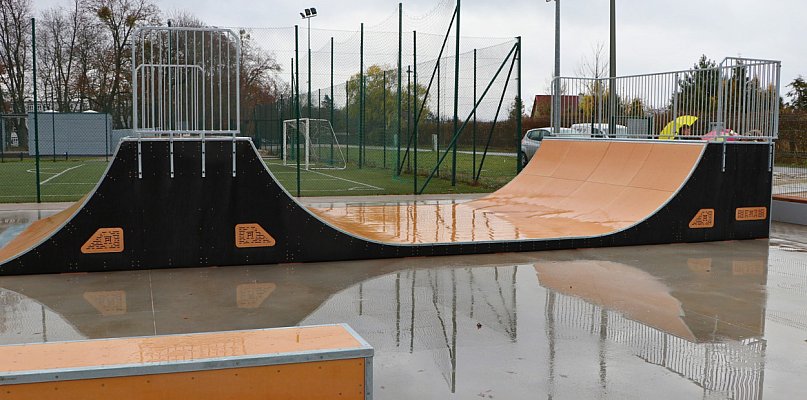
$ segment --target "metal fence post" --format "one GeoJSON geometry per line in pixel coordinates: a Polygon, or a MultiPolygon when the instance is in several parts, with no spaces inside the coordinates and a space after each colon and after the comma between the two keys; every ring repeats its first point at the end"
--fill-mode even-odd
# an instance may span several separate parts
{"type": "Polygon", "coordinates": [[[673,120],[672,132],[670,136],[672,140],[676,137],[678,130],[677,123],[678,109],[679,95],[678,91],[679,81],[679,74],[675,72],[674,76],[673,89],[673,111],[672,122],[673,120]]]}
{"type": "Polygon", "coordinates": [[[5,125],[6,125],[5,120],[0,112],[0,163],[4,163],[6,142],[5,125]]]}
{"type": "Polygon", "coordinates": [[[360,29],[360,60],[359,83],[359,168],[363,168],[364,156],[364,114],[365,110],[364,97],[364,42],[364,24],[361,22],[360,29]]]}
{"type": "Polygon", "coordinates": [[[109,124],[109,114],[105,112],[105,144],[106,148],[105,155],[105,161],[108,162],[109,160],[110,147],[111,137],[111,132],[109,124]]]}
{"type": "MultiPolygon", "coordinates": [[[[334,92],[334,85],[333,81],[334,75],[334,39],[335,38],[331,37],[330,44],[330,111],[330,121],[331,127],[333,130],[335,126],[334,109],[335,105],[334,92]]],[[[331,140],[330,153],[330,164],[333,165],[334,155],[334,151],[335,131],[334,134],[334,139],[331,140]]]]}
{"type": "Polygon", "coordinates": [[[333,113],[333,109],[335,101],[333,97],[333,36],[331,36],[331,111],[331,125],[336,125],[336,121],[334,121],[333,113]]]}
{"type": "Polygon", "coordinates": [[[387,92],[386,81],[387,83],[386,77],[387,71],[384,69],[382,77],[382,116],[383,114],[382,123],[382,144],[383,148],[382,161],[382,166],[385,170],[386,167],[387,159],[387,107],[386,100],[387,92]]]}
{"type": "Polygon", "coordinates": [[[350,82],[349,80],[345,82],[346,105],[345,106],[345,140],[346,154],[345,152],[346,163],[348,163],[350,154],[349,146],[350,142],[349,135],[349,86],[350,82]]]}
{"type": "MultiPolygon", "coordinates": [[[[474,108],[473,113],[472,136],[472,177],[476,177],[476,151],[477,153],[476,145],[477,123],[476,108],[474,108]]],[[[477,49],[473,49],[473,104],[476,104],[477,98],[477,49]]]]}
{"type": "MultiPolygon", "coordinates": [[[[455,55],[454,94],[453,123],[453,131],[456,135],[458,127],[458,110],[459,88],[460,49],[460,27],[461,1],[457,0],[456,11],[456,22],[455,55]]],[[[454,143],[452,155],[452,164],[451,185],[456,186],[457,153],[457,142],[454,143]]]]}
{"type": "MultiPolygon", "coordinates": [[[[412,88],[411,79],[411,64],[407,68],[407,125],[406,129],[408,137],[408,141],[411,142],[412,130],[411,131],[412,111],[412,105],[411,92],[412,88]]],[[[411,170],[411,158],[405,155],[407,166],[407,171],[411,170]]]]}
{"type": "Polygon", "coordinates": [[[32,46],[32,61],[33,93],[34,121],[35,155],[35,168],[36,190],[36,202],[41,204],[40,166],[39,140],[38,121],[38,99],[37,76],[36,43],[35,22],[35,18],[31,18],[32,46]]]}
{"type": "MultiPolygon", "coordinates": [[[[284,135],[283,131],[284,117],[284,97],[281,93],[278,114],[278,131],[277,131],[279,135],[284,135]]],[[[279,139],[280,149],[280,155],[281,159],[284,159],[286,150],[284,145],[283,147],[283,138],[281,137],[275,139],[279,139]]]]}
{"type": "Polygon", "coordinates": [[[397,148],[396,159],[396,165],[394,173],[395,177],[400,175],[401,155],[401,139],[402,117],[402,3],[399,3],[399,11],[398,22],[399,26],[398,35],[398,48],[397,71],[397,121],[396,144],[397,148]]]}
{"type": "Polygon", "coordinates": [[[515,138],[516,162],[516,169],[517,173],[521,173],[522,167],[519,152],[520,154],[520,142],[522,131],[522,65],[521,61],[522,57],[522,40],[521,36],[517,36],[517,44],[518,48],[516,53],[517,59],[517,97],[516,102],[517,114],[515,138]]]}
{"type": "Polygon", "coordinates": [[[295,141],[296,169],[297,197],[300,197],[301,193],[300,146],[300,108],[299,75],[299,26],[295,24],[295,68],[294,72],[296,76],[294,89],[295,91],[295,112],[296,124],[295,141]]]}
{"type": "MultiPolygon", "coordinates": [[[[439,58],[436,63],[437,79],[437,102],[436,106],[437,108],[436,112],[437,116],[436,127],[437,132],[436,151],[439,155],[440,147],[441,119],[441,104],[440,100],[441,96],[441,63],[439,58]]],[[[441,175],[439,169],[437,172],[437,176],[441,175]]],[[[425,96],[424,99],[425,102],[425,96]]]]}
{"type": "MultiPolygon", "coordinates": [[[[413,194],[416,195],[418,194],[418,148],[418,128],[420,116],[416,110],[414,121],[413,134],[414,138],[413,143],[413,181],[414,187],[413,194]]],[[[413,31],[413,99],[413,109],[417,110],[417,99],[418,95],[417,84],[417,49],[416,38],[417,36],[416,31],[413,31]]]]}

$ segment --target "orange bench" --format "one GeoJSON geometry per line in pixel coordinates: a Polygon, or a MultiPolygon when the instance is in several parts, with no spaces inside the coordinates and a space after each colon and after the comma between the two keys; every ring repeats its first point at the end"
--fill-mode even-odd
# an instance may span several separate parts
{"type": "Polygon", "coordinates": [[[370,399],[372,391],[372,347],[345,324],[333,325],[111,339],[0,346],[0,398],[9,400],[32,399],[116,399],[232,399],[245,400],[275,398],[284,399],[370,399]]]}

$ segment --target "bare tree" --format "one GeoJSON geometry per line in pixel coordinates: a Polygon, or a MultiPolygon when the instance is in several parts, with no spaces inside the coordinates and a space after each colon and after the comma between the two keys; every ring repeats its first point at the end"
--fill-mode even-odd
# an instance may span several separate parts
{"type": "Polygon", "coordinates": [[[159,24],[159,7],[149,0],[85,0],[85,8],[97,16],[111,41],[105,50],[105,57],[100,61],[112,67],[105,71],[101,71],[98,93],[95,100],[103,111],[111,113],[115,125],[119,127],[129,126],[129,112],[125,110],[130,106],[129,95],[131,90],[129,69],[131,61],[130,56],[130,43],[132,35],[137,26],[147,24],[159,24]]]}
{"type": "Polygon", "coordinates": [[[85,12],[81,12],[75,47],[76,72],[71,85],[77,99],[78,107],[75,111],[84,111],[91,108],[91,104],[98,91],[99,71],[109,68],[103,62],[102,41],[98,40],[101,35],[101,27],[97,20],[85,12]]]}
{"type": "Polygon", "coordinates": [[[74,111],[75,99],[73,94],[74,84],[73,80],[77,62],[77,47],[79,34],[82,29],[82,25],[87,22],[80,7],[79,0],[74,0],[74,4],[69,11],[62,7],[57,7],[47,10],[43,14],[42,22],[43,40],[38,39],[38,47],[43,55],[41,65],[50,72],[43,76],[50,84],[55,104],[53,108],[63,112],[74,111]]]}
{"type": "Polygon", "coordinates": [[[585,78],[601,78],[607,76],[609,69],[609,65],[607,55],[605,51],[603,42],[600,42],[592,46],[590,54],[582,58],[577,69],[577,76],[585,78]]]}
{"type": "MultiPolygon", "coordinates": [[[[26,71],[30,70],[31,18],[31,0],[0,0],[0,65],[0,82],[4,90],[1,106],[3,111],[21,114],[26,112],[25,107],[27,75],[26,71]]],[[[27,146],[27,135],[23,132],[25,125],[15,119],[13,128],[18,132],[21,146],[27,146]]]]}

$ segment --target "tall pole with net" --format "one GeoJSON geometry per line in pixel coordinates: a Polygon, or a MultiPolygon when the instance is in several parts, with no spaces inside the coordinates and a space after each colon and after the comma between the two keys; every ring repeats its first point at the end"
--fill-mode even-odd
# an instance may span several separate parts
{"type": "Polygon", "coordinates": [[[31,18],[32,48],[32,59],[33,63],[32,68],[33,85],[34,125],[35,166],[36,192],[36,199],[37,203],[41,203],[40,170],[39,138],[38,121],[38,99],[37,76],[36,43],[35,18],[31,18]]]}
{"type": "Polygon", "coordinates": [[[395,176],[400,176],[401,154],[401,139],[402,117],[402,3],[399,3],[398,8],[399,15],[398,20],[399,25],[398,36],[397,72],[397,125],[396,144],[397,148],[396,159],[395,176]]]}
{"type": "Polygon", "coordinates": [[[295,78],[296,76],[294,89],[295,93],[295,117],[296,121],[295,144],[296,172],[296,189],[297,197],[300,197],[301,193],[301,187],[300,142],[300,103],[299,80],[299,26],[295,24],[295,78]]]}
{"type": "MultiPolygon", "coordinates": [[[[455,58],[454,91],[453,125],[453,130],[455,136],[458,131],[458,110],[459,88],[460,46],[460,11],[461,1],[457,0],[456,9],[456,25],[455,29],[456,33],[455,44],[455,58]]],[[[452,152],[452,164],[451,185],[456,186],[457,153],[457,145],[455,142],[452,152]]]]}

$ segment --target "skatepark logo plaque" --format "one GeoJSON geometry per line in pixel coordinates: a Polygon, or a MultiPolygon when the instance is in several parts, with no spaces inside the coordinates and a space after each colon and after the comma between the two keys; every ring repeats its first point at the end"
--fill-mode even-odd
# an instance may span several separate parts
{"type": "Polygon", "coordinates": [[[235,227],[235,243],[237,248],[273,247],[276,243],[275,239],[258,224],[252,223],[250,224],[237,224],[235,227]]]}
{"type": "Polygon", "coordinates": [[[81,248],[81,253],[87,254],[119,253],[124,251],[124,243],[123,228],[99,228],[81,248]]]}
{"type": "Polygon", "coordinates": [[[738,221],[750,221],[767,220],[767,207],[748,207],[746,208],[737,208],[736,210],[735,219],[738,221]]]}
{"type": "Polygon", "coordinates": [[[698,212],[690,222],[688,227],[692,229],[714,228],[714,221],[715,209],[702,209],[698,211],[698,212]]]}

